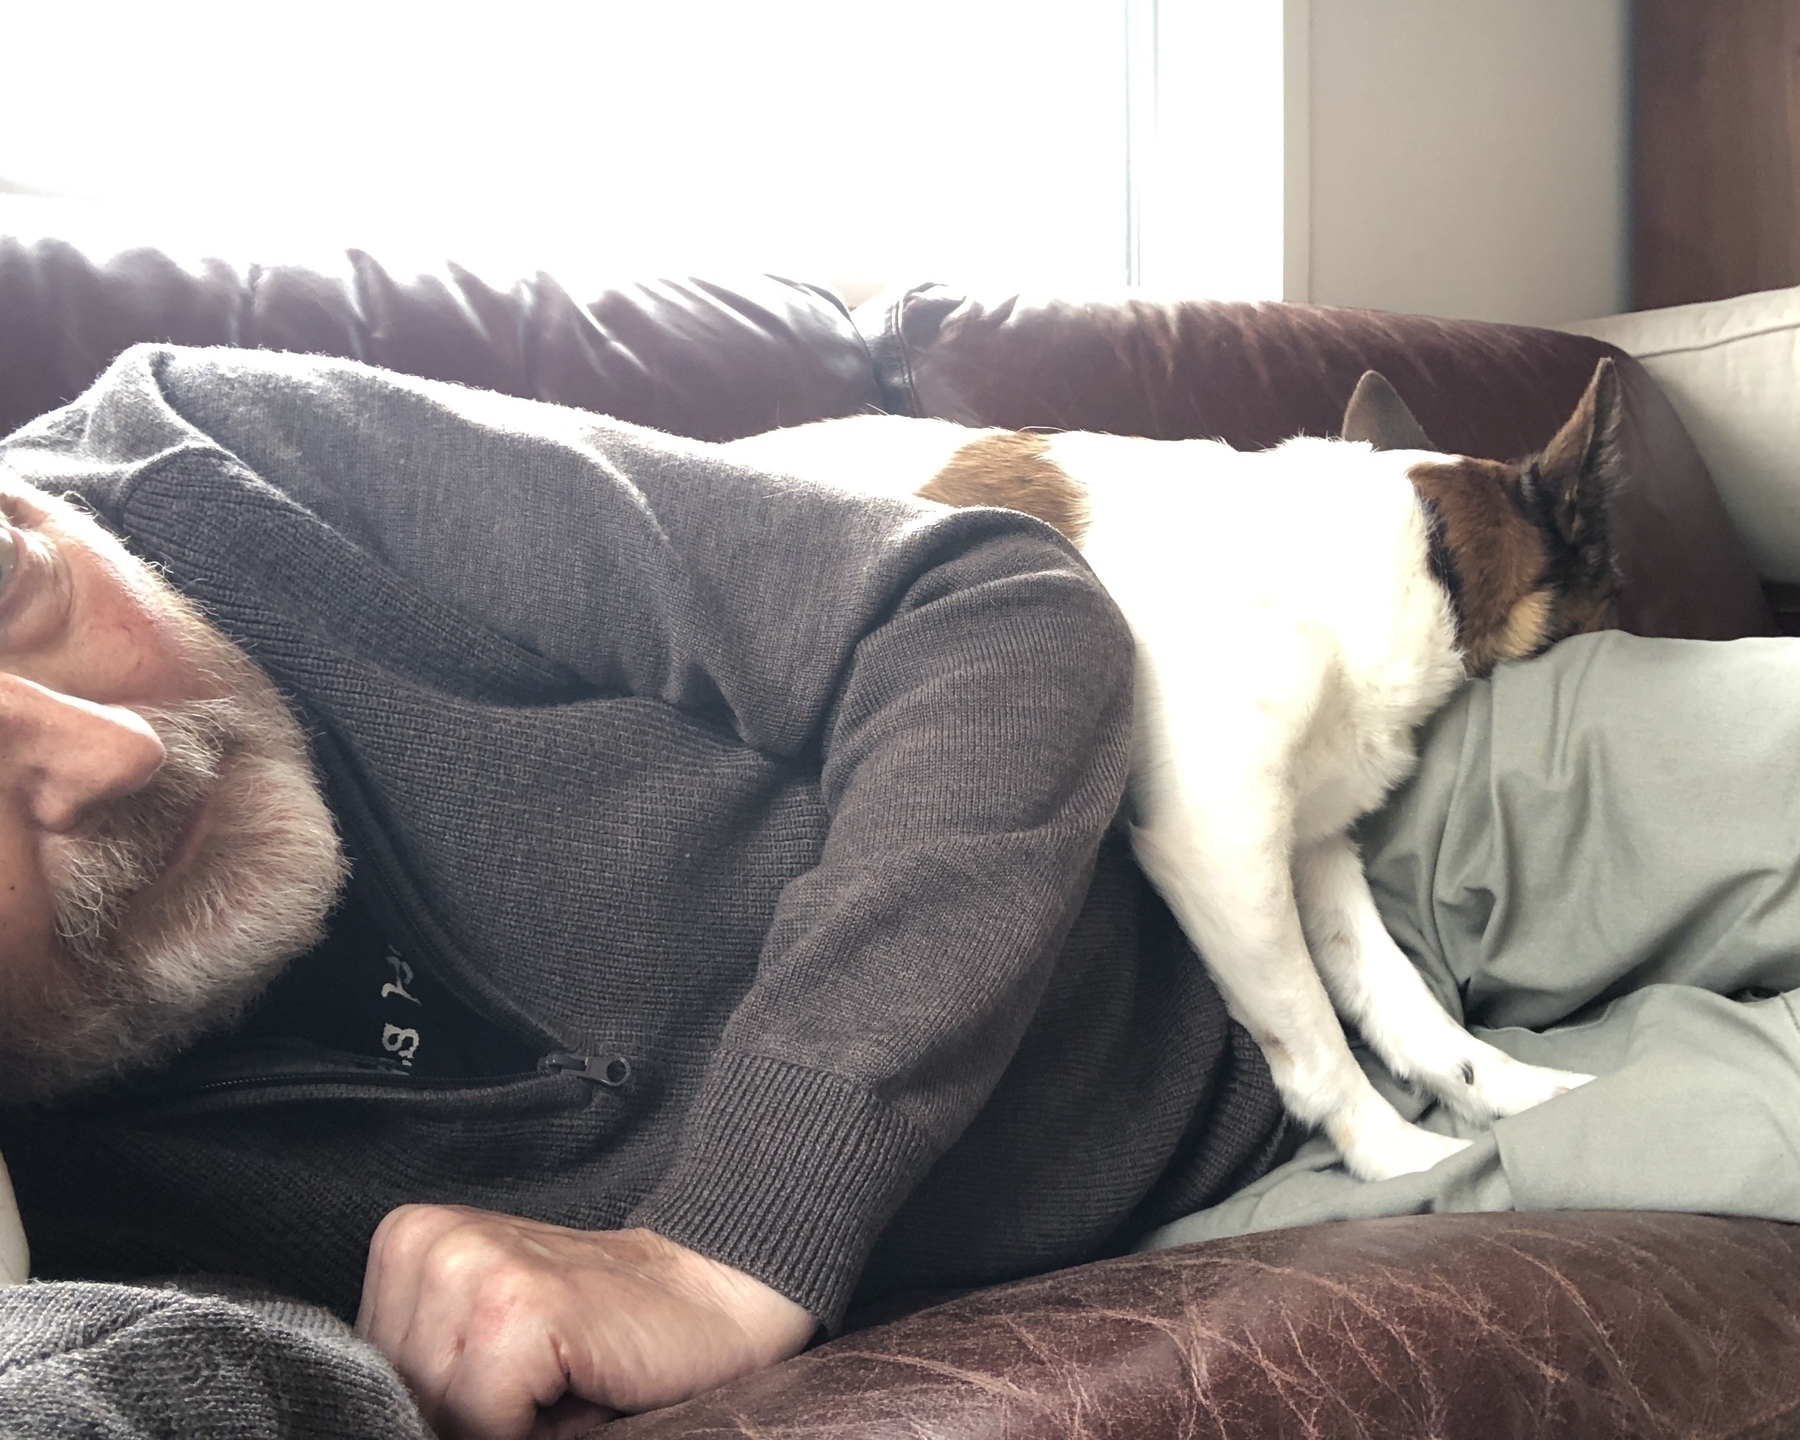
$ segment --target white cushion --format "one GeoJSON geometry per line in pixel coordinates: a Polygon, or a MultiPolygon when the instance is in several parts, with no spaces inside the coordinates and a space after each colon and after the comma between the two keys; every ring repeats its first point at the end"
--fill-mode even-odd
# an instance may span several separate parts
{"type": "Polygon", "coordinates": [[[1765,579],[1800,583],[1800,286],[1709,302],[1563,324],[1557,328],[1606,340],[1637,358],[1657,381],[1695,441],[1737,529],[1765,579]]]}

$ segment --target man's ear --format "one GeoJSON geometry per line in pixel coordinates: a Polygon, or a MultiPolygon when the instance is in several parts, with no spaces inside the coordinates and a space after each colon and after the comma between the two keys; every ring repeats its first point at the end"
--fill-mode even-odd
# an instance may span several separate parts
{"type": "Polygon", "coordinates": [[[1575,411],[1536,458],[1537,478],[1554,524],[1565,540],[1578,547],[1603,529],[1603,515],[1617,479],[1619,464],[1616,441],[1621,411],[1620,383],[1611,357],[1602,357],[1575,411]]]}
{"type": "Polygon", "coordinates": [[[1347,441],[1367,441],[1375,450],[1419,450],[1436,452],[1440,449],[1431,441],[1394,388],[1379,372],[1369,370],[1362,375],[1347,405],[1340,431],[1340,438],[1347,441]]]}

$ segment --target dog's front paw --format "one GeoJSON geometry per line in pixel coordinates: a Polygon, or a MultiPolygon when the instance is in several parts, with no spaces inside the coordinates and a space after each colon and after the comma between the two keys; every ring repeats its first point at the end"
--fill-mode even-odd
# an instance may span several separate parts
{"type": "Polygon", "coordinates": [[[1343,1126],[1326,1125],[1327,1133],[1338,1147],[1348,1169],[1361,1180],[1381,1180],[1426,1171],[1469,1146],[1471,1141],[1434,1133],[1403,1121],[1395,1114],[1390,1122],[1384,1117],[1371,1123],[1369,1115],[1343,1126]]]}
{"type": "Polygon", "coordinates": [[[1421,1044],[1419,1035],[1408,1034],[1402,1044],[1387,1035],[1383,1055],[1394,1074],[1442,1101],[1470,1123],[1486,1127],[1496,1119],[1517,1114],[1588,1082],[1593,1076],[1529,1065],[1455,1027],[1443,1026],[1421,1044]]]}
{"type": "Polygon", "coordinates": [[[1466,1098],[1453,1101],[1457,1108],[1477,1119],[1501,1118],[1517,1114],[1587,1083],[1594,1076],[1530,1065],[1484,1045],[1485,1053],[1471,1062],[1475,1072],[1474,1082],[1466,1087],[1466,1098]]]}

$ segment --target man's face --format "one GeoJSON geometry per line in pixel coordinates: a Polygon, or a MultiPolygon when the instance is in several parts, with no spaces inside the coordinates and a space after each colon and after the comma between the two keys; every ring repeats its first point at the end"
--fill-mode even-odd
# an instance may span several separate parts
{"type": "Polygon", "coordinates": [[[152,571],[85,515],[62,501],[0,477],[0,1098],[45,1097],[158,1059],[241,1010],[289,959],[315,943],[345,874],[341,851],[296,724],[263,673],[152,571]]]}

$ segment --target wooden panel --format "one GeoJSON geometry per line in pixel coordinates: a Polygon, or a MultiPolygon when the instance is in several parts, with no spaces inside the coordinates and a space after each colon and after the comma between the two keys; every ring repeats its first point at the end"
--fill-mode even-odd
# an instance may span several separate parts
{"type": "Polygon", "coordinates": [[[1800,585],[1771,582],[1764,582],[1763,588],[1775,617],[1779,633],[1789,635],[1800,635],[1800,585]]]}
{"type": "Polygon", "coordinates": [[[1633,296],[1638,309],[1710,299],[1800,283],[1800,243],[1796,237],[1796,159],[1800,152],[1800,86],[1796,82],[1796,53],[1800,38],[1800,0],[1637,0],[1634,7],[1633,190],[1633,296]]]}

